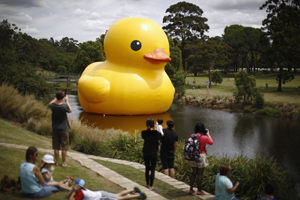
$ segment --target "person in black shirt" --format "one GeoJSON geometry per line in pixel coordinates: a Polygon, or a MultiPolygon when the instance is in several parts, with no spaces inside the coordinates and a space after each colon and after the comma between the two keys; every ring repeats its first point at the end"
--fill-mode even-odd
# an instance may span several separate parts
{"type": "Polygon", "coordinates": [[[59,164],[59,155],[60,147],[62,150],[62,166],[64,167],[68,165],[66,163],[67,151],[69,147],[69,139],[68,132],[70,128],[69,121],[68,123],[67,113],[71,113],[72,111],[71,107],[68,100],[68,97],[63,91],[59,90],[56,94],[56,98],[52,100],[49,104],[49,106],[52,111],[52,143],[55,157],[56,165],[57,167],[59,164]],[[66,104],[62,104],[64,99],[66,104]]]}
{"type": "Polygon", "coordinates": [[[154,119],[150,118],[148,118],[146,122],[147,128],[148,129],[143,131],[142,130],[141,135],[144,140],[143,152],[146,170],[145,171],[145,176],[146,180],[147,188],[151,190],[154,190],[153,185],[155,175],[155,171],[157,159],[158,145],[161,138],[161,133],[160,133],[156,130],[154,130],[154,119]]]}
{"type": "Polygon", "coordinates": [[[176,132],[172,129],[174,127],[174,123],[172,120],[168,120],[167,123],[167,128],[165,129],[163,129],[164,134],[161,140],[162,142],[160,154],[163,167],[164,171],[162,172],[166,175],[169,175],[170,177],[175,178],[174,162],[175,156],[175,152],[177,148],[178,141],[178,137],[176,132]]]}

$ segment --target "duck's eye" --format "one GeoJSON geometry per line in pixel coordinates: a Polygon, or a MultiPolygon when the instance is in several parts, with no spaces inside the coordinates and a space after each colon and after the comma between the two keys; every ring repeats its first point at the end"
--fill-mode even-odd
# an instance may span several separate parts
{"type": "Polygon", "coordinates": [[[136,40],[132,41],[131,45],[131,49],[135,51],[137,51],[141,49],[142,45],[140,41],[136,40]]]}

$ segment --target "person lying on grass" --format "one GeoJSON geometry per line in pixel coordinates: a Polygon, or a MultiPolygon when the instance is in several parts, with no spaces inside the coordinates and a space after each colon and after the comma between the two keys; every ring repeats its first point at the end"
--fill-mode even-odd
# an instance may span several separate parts
{"type": "Polygon", "coordinates": [[[110,193],[105,191],[94,191],[88,190],[85,186],[85,181],[82,179],[78,178],[73,186],[71,191],[67,197],[70,200],[83,200],[81,199],[87,200],[91,200],[98,199],[98,200],[102,199],[117,200],[136,199],[145,199],[147,198],[146,194],[142,191],[141,191],[139,187],[134,187],[134,189],[126,190],[124,190],[117,194],[110,193]],[[129,194],[134,192],[139,194],[133,194],[131,195],[129,194]]]}
{"type": "Polygon", "coordinates": [[[54,164],[54,159],[52,155],[46,154],[45,154],[41,162],[42,162],[41,172],[44,180],[44,185],[42,186],[56,186],[60,188],[61,189],[71,191],[72,188],[68,186],[74,181],[72,180],[74,180],[72,176],[67,176],[67,177],[64,181],[58,182],[53,180],[53,173],[55,168],[51,165],[54,164]]]}

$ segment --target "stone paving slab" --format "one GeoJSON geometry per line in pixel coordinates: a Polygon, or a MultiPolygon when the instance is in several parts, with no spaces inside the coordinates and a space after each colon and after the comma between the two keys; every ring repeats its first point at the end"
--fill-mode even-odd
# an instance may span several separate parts
{"type": "MultiPolygon", "coordinates": [[[[155,178],[156,178],[178,189],[182,189],[183,191],[188,192],[190,187],[189,185],[183,182],[179,181],[164,174],[160,172],[156,171],[155,174],[155,178]]],[[[112,162],[125,165],[130,166],[141,171],[145,171],[145,166],[139,163],[131,164],[135,162],[132,162],[124,160],[120,161],[119,159],[107,158],[102,157],[92,155],[94,156],[89,156],[91,157],[94,159],[95,159],[112,162]]],[[[192,194],[200,199],[205,200],[215,200],[215,196],[211,194],[204,191],[204,192],[208,194],[204,195],[200,195],[192,194]]],[[[197,191],[197,188],[194,188],[195,191],[197,191]]]]}

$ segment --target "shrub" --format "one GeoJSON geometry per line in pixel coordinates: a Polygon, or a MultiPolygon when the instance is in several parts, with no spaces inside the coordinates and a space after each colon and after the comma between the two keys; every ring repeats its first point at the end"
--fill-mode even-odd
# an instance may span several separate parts
{"type": "Polygon", "coordinates": [[[212,73],[211,81],[216,84],[220,84],[224,81],[223,80],[221,73],[218,71],[216,71],[212,73]]]}
{"type": "MultiPolygon", "coordinates": [[[[230,178],[233,184],[239,180],[241,184],[235,194],[243,199],[259,199],[259,197],[265,193],[264,187],[267,182],[271,182],[275,183],[279,186],[277,191],[276,189],[276,194],[278,199],[288,199],[289,195],[295,194],[292,188],[294,184],[288,177],[285,171],[280,168],[274,158],[267,158],[263,156],[257,156],[256,158],[252,159],[242,155],[231,158],[224,156],[220,158],[216,156],[208,156],[209,166],[205,170],[203,177],[202,186],[204,190],[214,194],[215,190],[215,178],[219,171],[219,167],[223,164],[229,164],[232,168],[232,174],[230,178]]],[[[176,178],[189,184],[189,178],[192,172],[190,165],[184,158],[183,154],[184,142],[179,142],[178,146],[178,150],[176,153],[175,162],[175,166],[176,178]]]]}
{"type": "Polygon", "coordinates": [[[257,114],[265,116],[269,116],[280,117],[281,113],[279,110],[277,110],[267,107],[264,108],[260,110],[256,111],[257,114]]]}
{"type": "Polygon", "coordinates": [[[22,123],[26,122],[27,123],[29,119],[33,118],[38,119],[46,117],[50,114],[49,109],[41,102],[35,99],[36,98],[32,95],[26,95],[24,96],[19,93],[15,88],[6,84],[2,84],[1,86],[0,84],[0,115],[3,117],[22,123]]]}
{"type": "Polygon", "coordinates": [[[257,91],[254,96],[254,103],[255,107],[259,109],[263,108],[265,103],[264,99],[263,94],[262,94],[257,91]]]}

